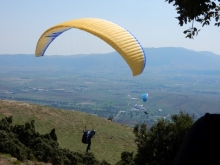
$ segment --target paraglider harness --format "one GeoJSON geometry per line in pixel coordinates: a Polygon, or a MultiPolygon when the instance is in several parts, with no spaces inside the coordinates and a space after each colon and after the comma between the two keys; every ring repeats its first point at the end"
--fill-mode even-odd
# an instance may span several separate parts
{"type": "Polygon", "coordinates": [[[95,130],[90,130],[92,131],[88,130],[85,130],[87,131],[83,131],[82,142],[82,143],[87,144],[88,144],[90,140],[95,134],[96,133],[95,130]]]}

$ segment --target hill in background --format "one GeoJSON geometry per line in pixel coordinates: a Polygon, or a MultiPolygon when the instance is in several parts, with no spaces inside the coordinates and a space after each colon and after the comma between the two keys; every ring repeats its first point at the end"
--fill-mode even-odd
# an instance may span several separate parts
{"type": "MultiPolygon", "coordinates": [[[[78,55],[66,56],[60,56],[58,55],[54,56],[50,56],[40,57],[36,58],[33,54],[31,55],[25,55],[21,54],[13,55],[0,55],[0,67],[15,68],[19,67],[26,68],[31,67],[32,69],[36,68],[43,69],[41,68],[58,69],[74,69],[74,71],[84,71],[88,69],[95,69],[108,70],[116,68],[121,70],[119,71],[128,71],[129,69],[124,61],[120,55],[116,52],[111,52],[113,53],[101,54],[78,55]]],[[[157,70],[173,70],[171,71],[180,70],[214,70],[220,70],[220,56],[213,53],[204,51],[200,52],[186,49],[185,48],[167,47],[162,48],[144,48],[146,56],[146,67],[144,72],[154,72],[153,67],[157,70]]]]}

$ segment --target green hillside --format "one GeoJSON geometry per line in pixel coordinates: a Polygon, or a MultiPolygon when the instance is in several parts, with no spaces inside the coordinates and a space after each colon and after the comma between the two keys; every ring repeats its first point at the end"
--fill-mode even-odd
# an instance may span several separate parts
{"type": "Polygon", "coordinates": [[[42,134],[47,133],[51,131],[51,129],[55,128],[59,143],[62,148],[66,148],[72,151],[85,152],[86,146],[85,144],[81,143],[82,132],[86,125],[86,129],[96,129],[96,134],[92,141],[91,151],[95,156],[99,160],[105,160],[110,163],[113,164],[120,160],[121,152],[126,151],[136,151],[136,146],[134,142],[134,135],[131,128],[127,126],[112,122],[103,118],[92,115],[74,110],[69,110],[57,109],[49,107],[26,103],[22,102],[12,101],[0,100],[0,118],[7,116],[13,115],[13,124],[23,124],[28,121],[35,120],[35,126],[37,131],[42,134]]]}

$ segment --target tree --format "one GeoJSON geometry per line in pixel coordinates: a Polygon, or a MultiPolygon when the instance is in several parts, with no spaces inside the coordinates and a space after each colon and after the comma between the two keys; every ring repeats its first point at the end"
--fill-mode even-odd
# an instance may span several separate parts
{"type": "Polygon", "coordinates": [[[120,161],[115,164],[117,165],[135,165],[135,163],[133,161],[133,152],[123,152],[121,155],[121,160],[120,161]]]}
{"type": "Polygon", "coordinates": [[[179,150],[181,144],[187,132],[194,122],[193,117],[187,113],[181,112],[177,115],[172,115],[170,121],[168,120],[161,119],[156,123],[148,130],[146,123],[140,125],[136,124],[133,130],[135,137],[135,141],[137,145],[137,152],[134,156],[126,152],[122,152],[121,161],[117,163],[120,165],[128,164],[128,160],[134,159],[129,164],[144,165],[146,164],[151,165],[166,165],[173,161],[177,154],[179,150]]]}
{"type": "Polygon", "coordinates": [[[220,26],[220,19],[219,21],[220,15],[220,0],[165,0],[165,2],[171,3],[176,7],[177,13],[180,16],[176,17],[179,21],[179,25],[182,26],[185,24],[191,23],[193,25],[188,29],[186,30],[182,33],[186,34],[186,38],[192,38],[196,35],[197,35],[200,30],[195,27],[194,26],[194,22],[198,22],[198,23],[202,24],[202,27],[206,25],[210,25],[211,20],[214,19],[215,23],[213,24],[218,27],[220,26]]]}

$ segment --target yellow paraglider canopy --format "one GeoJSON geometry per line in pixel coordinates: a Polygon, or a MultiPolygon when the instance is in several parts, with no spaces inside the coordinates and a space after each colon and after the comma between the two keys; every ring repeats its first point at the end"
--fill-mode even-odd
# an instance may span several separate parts
{"type": "Polygon", "coordinates": [[[134,76],[141,74],[144,69],[145,65],[145,54],[143,49],[139,42],[135,39],[135,37],[126,30],[123,28],[111,22],[102,19],[94,18],[81,18],[83,19],[78,19],[65,22],[62,23],[52,27],[44,32],[38,41],[36,48],[35,54],[38,58],[38,56],[43,56],[47,48],[52,41],[58,36],[64,32],[72,28],[75,28],[83,30],[92,34],[98,37],[103,40],[111,46],[122,56],[129,66],[132,71],[134,76]]]}

